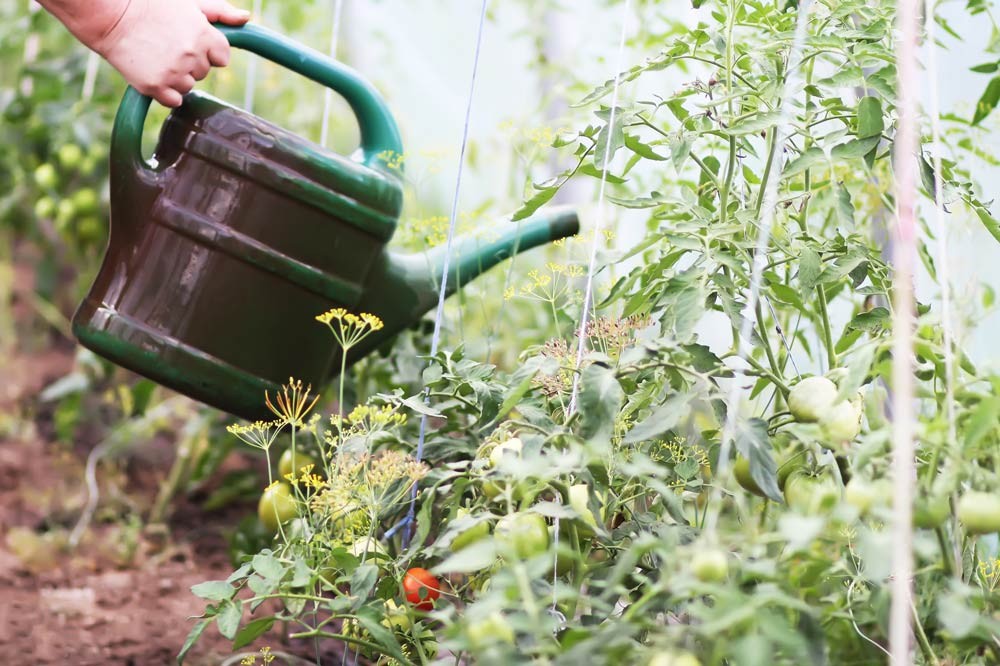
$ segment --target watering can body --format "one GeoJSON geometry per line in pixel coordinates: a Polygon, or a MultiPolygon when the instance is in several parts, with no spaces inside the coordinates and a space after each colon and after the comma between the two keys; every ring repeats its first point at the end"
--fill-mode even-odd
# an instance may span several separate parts
{"type": "MultiPolygon", "coordinates": [[[[387,164],[403,154],[397,127],[377,92],[356,73],[318,53],[256,26],[222,29],[232,44],[255,52],[334,89],[350,103],[358,119],[362,143],[357,160],[335,155],[288,131],[206,95],[191,92],[163,125],[152,164],[140,154],[141,133],[150,100],[129,88],[116,118],[111,147],[111,234],[104,260],[94,283],[74,317],[73,329],[80,342],[100,355],[200,401],[246,418],[262,418],[264,392],[274,392],[291,377],[320,387],[340,366],[340,352],[327,329],[313,318],[332,307],[377,314],[386,326],[352,351],[347,361],[354,362],[421,318],[435,304],[445,264],[442,250],[419,256],[399,256],[388,249],[403,204],[401,173],[387,164]]],[[[460,240],[445,279],[448,293],[513,253],[577,232],[578,221],[572,212],[558,211],[524,221],[490,241],[460,240]]]]}

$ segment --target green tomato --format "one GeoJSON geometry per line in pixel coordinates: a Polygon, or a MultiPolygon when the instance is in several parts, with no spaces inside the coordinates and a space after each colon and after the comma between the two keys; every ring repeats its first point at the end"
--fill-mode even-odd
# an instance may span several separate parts
{"type": "Polygon", "coordinates": [[[813,476],[801,471],[797,471],[789,476],[784,489],[784,497],[789,507],[801,513],[811,515],[829,512],[836,506],[840,497],[840,489],[836,481],[828,475],[813,476]]]}
{"type": "Polygon", "coordinates": [[[83,218],[77,223],[76,227],[77,235],[81,241],[90,243],[95,242],[103,237],[104,227],[101,219],[91,215],[83,218]]]}
{"type": "Polygon", "coordinates": [[[750,469],[750,463],[748,459],[740,457],[736,461],[733,468],[734,475],[739,485],[749,492],[755,495],[766,498],[765,494],[753,478],[750,469]]]}
{"type": "Polygon", "coordinates": [[[789,477],[792,473],[805,467],[807,463],[807,456],[804,450],[796,446],[783,453],[779,458],[777,470],[777,480],[779,489],[783,491],[789,477]]]}
{"type": "Polygon", "coordinates": [[[492,467],[498,467],[503,459],[508,455],[516,457],[520,457],[523,449],[523,442],[518,438],[514,437],[501,443],[494,447],[490,453],[489,459],[492,467]]]}
{"type": "MultiPolygon", "coordinates": [[[[450,544],[450,548],[452,552],[457,552],[473,544],[482,540],[490,535],[490,527],[489,523],[485,521],[481,521],[457,534],[452,540],[450,544]]],[[[462,518],[469,515],[469,511],[461,507],[457,512],[457,518],[462,518]]]]}
{"type": "Polygon", "coordinates": [[[581,519],[589,529],[584,531],[592,534],[596,529],[598,524],[597,519],[589,507],[589,495],[590,497],[589,484],[575,484],[569,488],[569,501],[570,505],[579,515],[581,519]]]}
{"type": "Polygon", "coordinates": [[[844,498],[847,503],[857,508],[860,514],[865,514],[876,506],[887,506],[892,498],[892,492],[891,483],[884,479],[870,481],[856,476],[846,484],[844,491],[844,498]]]}
{"type": "Polygon", "coordinates": [[[408,631],[412,625],[411,619],[405,608],[400,606],[392,599],[385,600],[385,616],[381,623],[384,626],[392,630],[404,632],[408,631]]]}
{"type": "Polygon", "coordinates": [[[807,377],[791,388],[788,398],[789,409],[796,421],[804,423],[819,421],[837,401],[838,389],[834,382],[825,377],[807,377]]]}
{"type": "Polygon", "coordinates": [[[58,184],[59,179],[55,167],[51,164],[46,163],[39,166],[34,172],[34,179],[37,185],[42,188],[48,190],[54,189],[58,184]]]}
{"type": "Polygon", "coordinates": [[[84,154],[81,148],[75,144],[64,144],[57,150],[57,157],[61,166],[70,171],[76,169],[80,164],[84,158],[84,154]]]}
{"type": "Polygon", "coordinates": [[[822,428],[824,435],[830,443],[841,447],[855,438],[860,432],[861,427],[862,407],[860,400],[852,401],[843,400],[833,405],[818,421],[822,428]]]}
{"type": "Polygon", "coordinates": [[[957,505],[957,514],[960,521],[968,532],[972,534],[986,534],[1000,531],[1000,496],[993,493],[969,491],[960,498],[957,505]]]}
{"type": "Polygon", "coordinates": [[[495,537],[501,554],[510,553],[521,559],[527,559],[545,553],[549,547],[549,532],[545,520],[540,514],[522,512],[505,516],[498,522],[495,531],[495,537]]]}
{"type": "Polygon", "coordinates": [[[99,208],[99,201],[96,191],[90,188],[83,188],[78,190],[72,195],[71,199],[75,207],[80,214],[88,214],[97,212],[99,208]]]}
{"type": "Polygon", "coordinates": [[[917,497],[914,503],[912,520],[914,527],[925,529],[933,529],[944,523],[951,509],[949,499],[944,495],[932,495],[924,497],[917,497]]]}
{"type": "Polygon", "coordinates": [[[288,522],[297,516],[297,507],[291,486],[283,482],[276,482],[267,488],[261,496],[258,506],[258,515],[263,525],[272,532],[276,532],[280,524],[288,522]]]}
{"type": "Polygon", "coordinates": [[[43,219],[52,219],[56,212],[56,205],[52,198],[46,196],[38,199],[35,204],[34,211],[36,218],[43,219]]]}
{"type": "Polygon", "coordinates": [[[691,561],[691,571],[700,582],[711,583],[721,582],[727,578],[729,571],[727,554],[721,550],[713,548],[697,551],[691,561]]]}
{"type": "Polygon", "coordinates": [[[515,641],[515,635],[513,630],[501,613],[495,612],[480,620],[470,622],[466,628],[466,635],[473,649],[481,649],[497,643],[505,643],[513,645],[515,641]]]}
{"type": "Polygon", "coordinates": [[[700,661],[694,656],[689,653],[676,653],[664,651],[657,651],[651,657],[647,666],[701,666],[700,661]]]}
{"type": "MultiPolygon", "coordinates": [[[[290,448],[284,451],[279,460],[278,469],[280,478],[284,479],[293,472],[292,449],[290,448]]],[[[315,459],[300,450],[295,450],[295,463],[298,467],[300,472],[304,468],[310,465],[314,466],[311,472],[315,473],[317,470],[315,459]]]]}

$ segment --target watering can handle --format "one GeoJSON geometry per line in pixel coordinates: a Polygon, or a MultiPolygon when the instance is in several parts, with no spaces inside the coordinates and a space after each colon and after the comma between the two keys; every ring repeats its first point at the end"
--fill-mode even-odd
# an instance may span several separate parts
{"type": "MultiPolygon", "coordinates": [[[[367,166],[379,168],[388,160],[399,157],[402,153],[402,144],[398,128],[379,92],[357,72],[321,53],[264,28],[250,24],[240,27],[215,25],[226,37],[232,46],[250,51],[300,74],[337,92],[348,102],[356,115],[360,130],[363,161],[367,166]]],[[[148,170],[147,165],[141,154],[141,136],[151,99],[129,86],[117,112],[111,139],[111,157],[113,162],[129,164],[148,170]]]]}

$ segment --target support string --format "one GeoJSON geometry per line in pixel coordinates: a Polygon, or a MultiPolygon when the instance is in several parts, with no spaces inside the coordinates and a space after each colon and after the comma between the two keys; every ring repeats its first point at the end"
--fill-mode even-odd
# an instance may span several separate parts
{"type": "MultiPolygon", "coordinates": [[[[252,113],[255,99],[255,87],[257,75],[258,63],[258,56],[250,54],[247,63],[247,76],[244,94],[244,102],[243,106],[246,111],[252,113]]],[[[252,16],[254,20],[260,22],[262,19],[262,6],[263,0],[254,0],[252,6],[252,16]]]]}
{"type": "Polygon", "coordinates": [[[897,12],[897,22],[900,38],[897,50],[897,90],[898,128],[895,138],[894,165],[897,222],[893,247],[894,291],[894,307],[892,323],[892,385],[893,515],[892,526],[893,544],[891,566],[891,601],[889,621],[889,643],[891,666],[905,666],[913,663],[911,631],[913,593],[912,504],[915,476],[914,445],[913,438],[915,413],[914,406],[913,351],[914,301],[913,281],[916,252],[916,215],[918,135],[917,118],[918,87],[917,50],[919,11],[916,0],[899,0],[897,12]]]}
{"type": "MultiPolygon", "coordinates": [[[[750,289],[742,314],[737,353],[739,360],[744,361],[751,354],[750,341],[757,306],[760,296],[761,277],[767,260],[767,255],[778,198],[780,175],[783,169],[785,144],[794,118],[792,101],[803,86],[801,67],[803,46],[807,35],[808,18],[813,0],[805,0],[799,4],[795,32],[789,52],[787,74],[780,102],[780,116],[775,128],[774,165],[766,181],[760,216],[757,223],[758,233],[750,279],[750,289]]],[[[717,476],[725,480],[728,469],[731,446],[742,397],[740,382],[735,376],[731,381],[727,401],[727,414],[721,437],[717,476]]],[[[715,508],[706,517],[706,528],[709,533],[714,533],[718,516],[722,483],[714,487],[711,505],[715,508]]]]}
{"type": "MultiPolygon", "coordinates": [[[[329,51],[330,58],[336,59],[343,6],[344,0],[334,0],[329,51]]],[[[328,87],[324,87],[324,99],[323,112],[321,125],[320,146],[327,147],[329,135],[330,113],[333,100],[333,91],[328,87]]]]}
{"type": "MultiPolygon", "coordinates": [[[[472,108],[483,37],[487,6],[487,0],[482,0],[465,114],[457,174],[446,242],[445,255],[443,265],[430,352],[431,357],[436,356],[440,341],[446,293],[450,270],[453,243],[457,224],[457,218],[465,155],[467,147],[472,108]]],[[[418,486],[415,482],[411,492],[410,504],[405,523],[403,547],[407,548],[411,539],[418,486]]],[[[415,456],[418,461],[422,460],[426,436],[427,414],[421,414],[418,443],[415,456]]],[[[428,391],[425,387],[423,400],[428,401],[428,391]]]]}
{"type": "Polygon", "coordinates": [[[567,418],[576,413],[580,383],[580,368],[586,345],[586,329],[591,312],[591,303],[593,299],[594,278],[599,241],[602,233],[606,215],[605,197],[608,171],[610,164],[612,138],[617,116],[617,110],[627,31],[627,20],[630,12],[631,0],[625,0],[622,12],[622,22],[615,68],[615,77],[611,101],[611,106],[607,128],[608,139],[601,169],[601,176],[598,195],[596,224],[590,254],[581,319],[577,334],[578,341],[570,402],[567,413],[567,418]]]}

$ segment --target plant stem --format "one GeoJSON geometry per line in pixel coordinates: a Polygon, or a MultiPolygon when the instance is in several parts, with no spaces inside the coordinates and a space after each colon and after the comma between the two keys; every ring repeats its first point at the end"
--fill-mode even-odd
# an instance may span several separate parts
{"type": "Polygon", "coordinates": [[[829,371],[837,367],[837,359],[832,337],[831,325],[829,319],[827,298],[824,285],[818,285],[817,289],[819,313],[821,318],[822,325],[823,339],[827,354],[829,371]]]}

